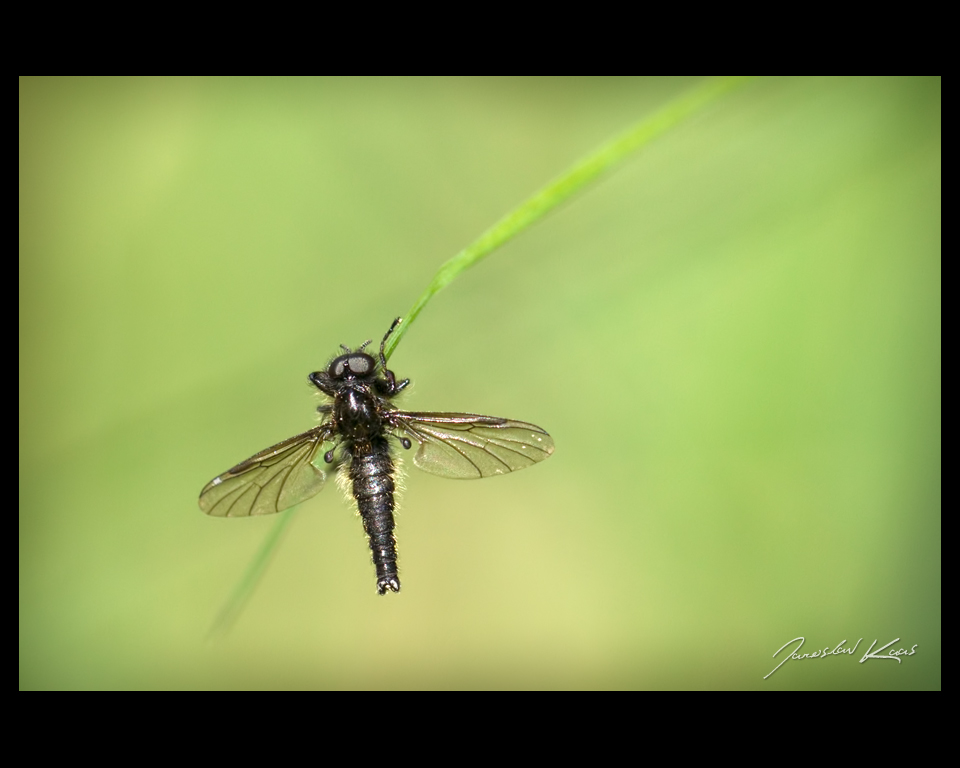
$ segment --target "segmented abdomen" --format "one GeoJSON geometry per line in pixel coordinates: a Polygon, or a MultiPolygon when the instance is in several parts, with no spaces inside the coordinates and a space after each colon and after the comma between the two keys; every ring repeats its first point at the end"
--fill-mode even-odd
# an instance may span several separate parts
{"type": "Polygon", "coordinates": [[[353,491],[373,555],[373,561],[376,567],[378,593],[382,595],[389,589],[397,593],[400,589],[400,581],[398,576],[396,542],[394,535],[394,466],[389,453],[389,446],[385,437],[375,436],[368,442],[356,442],[349,448],[352,458],[349,471],[353,491]]]}

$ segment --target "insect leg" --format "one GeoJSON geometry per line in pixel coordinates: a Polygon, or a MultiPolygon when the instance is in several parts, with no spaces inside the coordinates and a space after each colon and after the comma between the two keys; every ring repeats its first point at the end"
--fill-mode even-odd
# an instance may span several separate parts
{"type": "Polygon", "coordinates": [[[380,352],[379,356],[381,365],[383,369],[386,369],[385,349],[385,345],[388,339],[397,326],[402,322],[402,318],[397,317],[393,322],[383,338],[380,347],[380,352]]]}

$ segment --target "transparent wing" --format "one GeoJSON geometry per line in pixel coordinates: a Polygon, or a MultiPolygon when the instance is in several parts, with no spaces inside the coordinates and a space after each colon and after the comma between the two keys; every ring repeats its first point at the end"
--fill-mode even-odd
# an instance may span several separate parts
{"type": "Polygon", "coordinates": [[[204,487],[199,498],[199,507],[208,515],[224,517],[237,517],[277,513],[313,496],[320,492],[327,475],[311,463],[328,434],[327,426],[321,425],[309,431],[283,441],[257,454],[215,478],[204,487]]]}
{"type": "Polygon", "coordinates": [[[508,473],[530,466],[547,458],[554,450],[553,440],[544,429],[532,424],[497,417],[460,413],[398,412],[393,413],[393,422],[420,445],[413,461],[418,468],[440,476],[458,479],[474,479],[508,473]]]}

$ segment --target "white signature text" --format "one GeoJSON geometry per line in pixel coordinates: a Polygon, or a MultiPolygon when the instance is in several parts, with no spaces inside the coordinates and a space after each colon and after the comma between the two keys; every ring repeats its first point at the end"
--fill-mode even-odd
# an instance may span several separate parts
{"type": "MultiPolygon", "coordinates": [[[[831,650],[829,646],[809,653],[799,653],[805,642],[805,637],[800,636],[786,643],[772,655],[775,659],[782,651],[795,643],[797,644],[770,673],[762,679],[767,679],[785,663],[790,660],[798,660],[847,655],[853,656],[863,638],[858,639],[855,645],[850,648],[844,647],[847,642],[846,638],[839,643],[831,650]]],[[[882,653],[901,639],[898,637],[873,652],[878,641],[874,640],[870,647],[858,662],[862,664],[870,659],[892,659],[901,662],[901,656],[911,656],[915,654],[918,644],[914,644],[909,650],[903,648],[892,650],[887,654],[882,653]]]]}

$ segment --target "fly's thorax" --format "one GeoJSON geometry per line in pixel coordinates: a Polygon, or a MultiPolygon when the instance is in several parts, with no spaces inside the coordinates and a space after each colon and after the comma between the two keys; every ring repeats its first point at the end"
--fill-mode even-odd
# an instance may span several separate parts
{"type": "Polygon", "coordinates": [[[335,395],[333,406],[333,414],[339,434],[348,441],[364,441],[382,433],[382,423],[376,395],[369,386],[358,382],[345,387],[335,395]]]}

